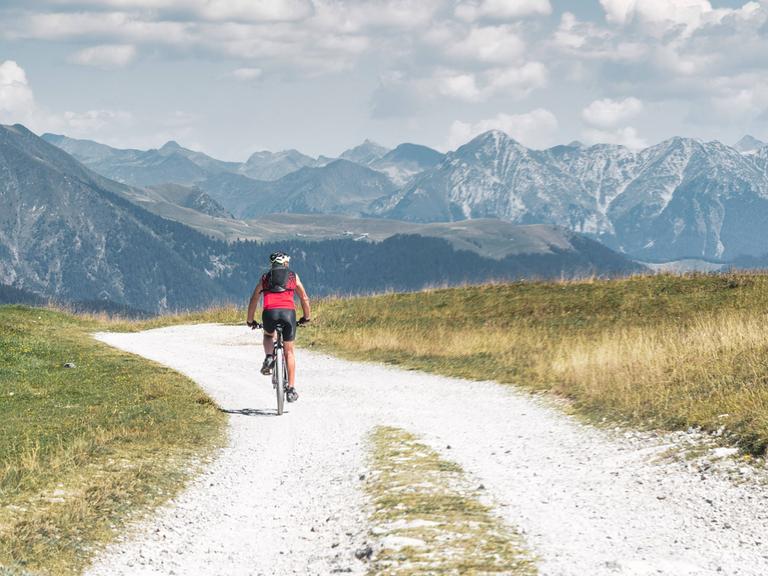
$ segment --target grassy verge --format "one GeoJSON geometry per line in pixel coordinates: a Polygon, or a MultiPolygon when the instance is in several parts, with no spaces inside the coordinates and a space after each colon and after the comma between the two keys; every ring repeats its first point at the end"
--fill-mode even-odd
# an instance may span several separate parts
{"type": "Polygon", "coordinates": [[[369,571],[370,575],[474,574],[531,575],[537,573],[530,554],[526,552],[521,537],[505,525],[478,499],[476,487],[469,487],[460,466],[442,459],[435,452],[404,430],[390,427],[377,427],[372,434],[372,471],[366,487],[373,503],[372,530],[379,543],[369,571]]]}
{"type": "Polygon", "coordinates": [[[520,384],[531,389],[556,392],[571,400],[575,410],[590,417],[664,429],[683,429],[692,426],[710,430],[726,429],[724,436],[752,454],[764,454],[768,445],[768,275],[735,274],[720,276],[653,276],[619,280],[566,283],[521,283],[325,301],[316,306],[316,316],[321,325],[301,339],[307,344],[352,358],[381,361],[456,376],[520,384]]]}
{"type": "Polygon", "coordinates": [[[78,574],[103,543],[110,541],[127,520],[173,496],[194,470],[194,462],[205,455],[222,440],[225,419],[208,398],[190,380],[170,370],[95,342],[88,333],[108,326],[95,318],[78,318],[55,311],[14,307],[0,307],[0,573],[78,574]],[[64,363],[74,363],[76,368],[63,368],[64,363]]]}

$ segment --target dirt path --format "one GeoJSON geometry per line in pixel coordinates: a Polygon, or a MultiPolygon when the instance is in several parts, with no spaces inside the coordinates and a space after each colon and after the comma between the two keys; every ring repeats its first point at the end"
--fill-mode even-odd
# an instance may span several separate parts
{"type": "Polygon", "coordinates": [[[133,334],[100,334],[100,340],[167,365],[195,379],[230,415],[229,444],[189,489],[126,540],[111,547],[89,573],[94,575],[193,574],[298,574],[365,573],[365,565],[354,558],[354,551],[366,540],[365,499],[359,477],[366,469],[366,434],[377,424],[398,426],[415,433],[449,459],[462,465],[498,504],[499,515],[522,531],[539,560],[540,573],[548,575],[768,575],[768,490],[752,483],[736,484],[712,474],[689,471],[683,463],[652,463],[654,456],[668,447],[659,439],[612,433],[583,425],[531,396],[492,383],[470,382],[367,364],[358,364],[300,350],[299,401],[282,417],[274,417],[274,396],[268,379],[256,374],[261,358],[257,337],[244,327],[184,326],[133,334]]]}

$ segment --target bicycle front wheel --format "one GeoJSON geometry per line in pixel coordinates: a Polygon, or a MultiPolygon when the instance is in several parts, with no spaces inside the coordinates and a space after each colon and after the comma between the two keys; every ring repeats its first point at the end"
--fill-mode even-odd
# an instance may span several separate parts
{"type": "Polygon", "coordinates": [[[277,414],[282,415],[284,411],[285,392],[284,392],[286,384],[285,380],[286,376],[284,351],[282,348],[278,348],[275,352],[273,371],[273,381],[275,386],[277,401],[277,414]]]}

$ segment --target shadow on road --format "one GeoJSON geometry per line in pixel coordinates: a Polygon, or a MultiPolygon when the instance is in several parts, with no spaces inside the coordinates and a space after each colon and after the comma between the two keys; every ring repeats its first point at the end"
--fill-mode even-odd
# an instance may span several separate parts
{"type": "Polygon", "coordinates": [[[229,414],[233,414],[249,416],[278,416],[276,409],[258,409],[244,408],[242,409],[219,409],[223,412],[229,414]]]}

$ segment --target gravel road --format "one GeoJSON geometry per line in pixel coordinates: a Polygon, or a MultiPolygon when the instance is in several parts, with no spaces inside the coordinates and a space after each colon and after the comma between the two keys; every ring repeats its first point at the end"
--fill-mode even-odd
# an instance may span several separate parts
{"type": "Polygon", "coordinates": [[[353,553],[369,538],[365,521],[366,502],[359,477],[366,469],[366,434],[377,424],[398,426],[415,433],[445,457],[462,465],[473,480],[484,485],[500,516],[521,531],[539,560],[540,574],[556,576],[645,575],[768,575],[768,490],[752,478],[741,482],[658,455],[669,449],[669,437],[607,431],[582,424],[537,397],[489,382],[471,382],[364,363],[354,363],[303,350],[298,351],[300,400],[281,417],[274,416],[274,396],[269,379],[257,374],[261,360],[260,335],[239,327],[198,325],[158,329],[136,334],[99,333],[98,340],[170,366],[194,379],[230,416],[228,444],[184,493],[105,552],[87,574],[94,575],[218,574],[235,575],[365,573],[365,566],[353,553]]]}

